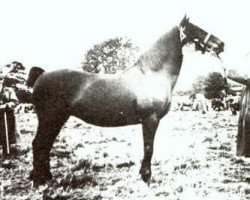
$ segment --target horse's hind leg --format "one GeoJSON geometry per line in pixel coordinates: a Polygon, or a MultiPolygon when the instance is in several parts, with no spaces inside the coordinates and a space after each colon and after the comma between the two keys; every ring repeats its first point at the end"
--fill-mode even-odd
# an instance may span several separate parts
{"type": "Polygon", "coordinates": [[[49,155],[55,139],[59,133],[62,127],[68,118],[68,116],[52,117],[54,118],[46,117],[39,117],[39,115],[38,114],[38,119],[39,121],[37,133],[32,143],[33,149],[33,170],[31,173],[31,178],[34,182],[34,186],[37,186],[43,184],[48,180],[49,180],[53,177],[52,176],[50,172],[50,159],[49,155]]]}
{"type": "Polygon", "coordinates": [[[140,172],[143,181],[149,184],[150,183],[151,173],[151,161],[153,153],[153,147],[155,135],[157,128],[159,124],[159,121],[157,117],[153,115],[153,116],[150,117],[143,121],[142,125],[143,129],[144,150],[144,156],[141,167],[140,172]]]}

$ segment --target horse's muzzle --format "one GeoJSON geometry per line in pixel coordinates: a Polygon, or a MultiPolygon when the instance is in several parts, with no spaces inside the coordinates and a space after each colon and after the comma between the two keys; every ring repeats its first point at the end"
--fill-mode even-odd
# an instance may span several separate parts
{"type": "Polygon", "coordinates": [[[224,51],[224,43],[223,42],[219,42],[218,45],[218,47],[219,48],[215,49],[215,51],[217,54],[218,55],[224,51]]]}
{"type": "Polygon", "coordinates": [[[217,56],[220,56],[218,55],[224,51],[224,43],[220,41],[216,42],[218,43],[214,43],[211,45],[208,44],[208,46],[207,44],[208,48],[215,52],[217,56]]]}

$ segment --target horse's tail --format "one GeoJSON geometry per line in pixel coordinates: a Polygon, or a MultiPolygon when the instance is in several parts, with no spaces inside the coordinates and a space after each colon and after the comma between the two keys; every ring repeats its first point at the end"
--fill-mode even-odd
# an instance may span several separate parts
{"type": "MultiPolygon", "coordinates": [[[[41,68],[37,67],[32,67],[29,73],[28,78],[26,82],[26,85],[31,88],[33,87],[35,83],[39,76],[45,72],[46,71],[41,68]]],[[[24,103],[33,103],[32,91],[25,89],[26,90],[21,89],[16,91],[16,95],[19,101],[19,102],[24,103]]]]}
{"type": "Polygon", "coordinates": [[[33,87],[35,83],[39,76],[45,72],[46,71],[39,67],[32,67],[29,73],[29,74],[26,84],[28,87],[33,87]]]}

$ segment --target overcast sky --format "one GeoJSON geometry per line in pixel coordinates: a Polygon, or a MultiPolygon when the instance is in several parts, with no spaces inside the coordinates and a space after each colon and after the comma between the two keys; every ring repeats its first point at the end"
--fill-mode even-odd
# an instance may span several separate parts
{"type": "MultiPolygon", "coordinates": [[[[25,66],[30,67],[35,65],[43,67],[47,70],[53,70],[63,68],[77,69],[82,61],[87,50],[95,44],[112,37],[121,36],[126,36],[132,39],[142,49],[146,49],[162,34],[170,29],[175,25],[178,25],[185,13],[190,17],[190,21],[209,32],[215,35],[225,42],[226,48],[223,57],[230,65],[241,65],[245,56],[250,50],[249,43],[250,45],[250,3],[246,0],[229,1],[223,0],[206,0],[208,1],[196,0],[98,0],[21,0],[0,1],[0,66],[15,60],[22,62],[25,66]]],[[[208,72],[217,69],[220,62],[209,54],[205,55],[196,52],[191,48],[185,48],[183,69],[179,81],[179,85],[190,85],[192,81],[198,74],[208,72]]]]}

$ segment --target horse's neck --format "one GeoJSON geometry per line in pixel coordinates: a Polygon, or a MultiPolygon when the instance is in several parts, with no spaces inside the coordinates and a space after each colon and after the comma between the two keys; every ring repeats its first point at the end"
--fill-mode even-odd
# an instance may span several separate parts
{"type": "Polygon", "coordinates": [[[180,70],[182,63],[183,58],[182,49],[182,45],[180,37],[180,31],[178,27],[174,27],[171,31],[162,36],[153,46],[153,47],[142,55],[138,61],[138,65],[141,69],[143,72],[147,73],[147,71],[159,73],[166,73],[166,76],[170,78],[172,87],[173,88],[176,82],[180,72],[180,70]]]}

